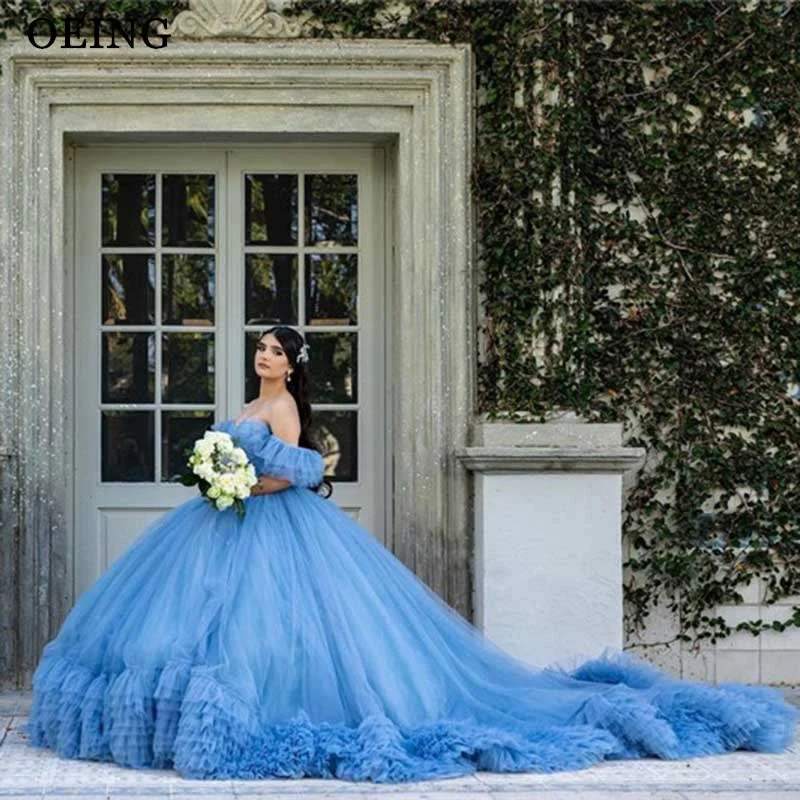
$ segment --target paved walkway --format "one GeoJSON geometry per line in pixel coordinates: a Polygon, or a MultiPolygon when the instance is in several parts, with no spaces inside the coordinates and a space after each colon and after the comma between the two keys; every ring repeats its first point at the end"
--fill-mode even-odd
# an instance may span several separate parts
{"type": "MultiPolygon", "coordinates": [[[[324,780],[206,781],[185,780],[172,770],[134,770],[107,763],[63,759],[48,750],[30,747],[24,738],[23,725],[30,706],[30,695],[19,693],[0,693],[0,800],[19,798],[69,797],[73,800],[168,798],[215,800],[372,800],[535,800],[632,800],[637,797],[658,800],[699,800],[703,798],[730,800],[800,800],[800,742],[784,754],[773,755],[739,752],[729,755],[673,762],[655,760],[607,762],[587,770],[549,775],[480,773],[471,777],[393,785],[324,780]]],[[[799,695],[792,693],[789,698],[795,703],[799,695]]]]}

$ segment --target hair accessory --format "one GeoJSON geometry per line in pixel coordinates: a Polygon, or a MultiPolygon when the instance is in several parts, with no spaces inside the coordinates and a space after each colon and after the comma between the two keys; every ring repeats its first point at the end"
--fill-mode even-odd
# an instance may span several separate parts
{"type": "Polygon", "coordinates": [[[300,349],[296,359],[298,363],[306,363],[309,361],[309,357],[308,353],[310,348],[305,342],[300,348],[300,349]]]}

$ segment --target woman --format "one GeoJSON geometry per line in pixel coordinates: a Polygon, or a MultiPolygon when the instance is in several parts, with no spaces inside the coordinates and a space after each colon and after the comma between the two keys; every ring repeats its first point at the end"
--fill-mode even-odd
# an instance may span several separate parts
{"type": "Polygon", "coordinates": [[[216,511],[205,498],[195,497],[156,520],[77,602],[54,640],[47,644],[34,677],[34,701],[28,724],[29,741],[71,758],[111,760],[133,768],[173,767],[186,778],[320,777],[393,782],[461,775],[480,770],[517,772],[574,769],[605,759],[647,757],[678,758],[740,749],[780,751],[792,741],[796,713],[774,689],[730,685],[722,688],[676,680],[620,654],[588,662],[571,675],[554,670],[535,670],[500,650],[438,597],[347,514],[313,490],[323,485],[323,457],[311,446],[306,344],[294,329],[275,326],[260,338],[253,362],[261,390],[239,417],[213,426],[234,435],[261,475],[241,521],[232,510],[216,511]]]}

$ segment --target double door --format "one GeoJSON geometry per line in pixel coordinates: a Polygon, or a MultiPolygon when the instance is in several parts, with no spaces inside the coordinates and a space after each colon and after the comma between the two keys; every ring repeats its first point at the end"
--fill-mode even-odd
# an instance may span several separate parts
{"type": "Polygon", "coordinates": [[[78,148],[75,159],[74,208],[75,329],[74,334],[74,596],[84,591],[153,519],[197,492],[178,483],[189,446],[213,421],[233,417],[259,392],[252,359],[258,335],[273,324],[290,325],[302,333],[309,345],[314,433],[323,452],[334,501],[382,540],[386,535],[387,443],[384,153],[379,147],[324,147],[78,148]]]}

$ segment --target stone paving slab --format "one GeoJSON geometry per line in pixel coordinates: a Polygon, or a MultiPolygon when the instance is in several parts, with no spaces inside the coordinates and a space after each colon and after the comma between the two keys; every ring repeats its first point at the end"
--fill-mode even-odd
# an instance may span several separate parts
{"type": "Polygon", "coordinates": [[[0,692],[0,800],[59,797],[74,800],[134,800],[138,798],[178,798],[184,800],[408,800],[624,800],[647,798],[651,800],[750,800],[800,800],[800,740],[786,752],[773,755],[745,752],[681,761],[642,760],[606,762],[585,770],[548,774],[505,774],[481,772],[475,775],[443,780],[397,784],[377,784],[315,779],[278,779],[255,781],[203,781],[183,779],[173,770],[134,770],[111,763],[64,759],[49,750],[29,746],[23,731],[30,704],[30,693],[0,692]]]}

